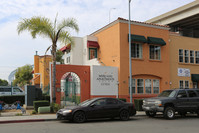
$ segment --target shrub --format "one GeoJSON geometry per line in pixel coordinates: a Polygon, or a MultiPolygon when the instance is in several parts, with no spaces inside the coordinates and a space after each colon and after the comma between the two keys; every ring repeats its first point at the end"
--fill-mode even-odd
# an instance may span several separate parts
{"type": "Polygon", "coordinates": [[[50,96],[45,94],[42,95],[42,100],[45,100],[50,102],[50,96]]]}
{"type": "Polygon", "coordinates": [[[14,115],[16,116],[22,116],[22,113],[18,113],[16,114],[14,115]]]}
{"type": "Polygon", "coordinates": [[[37,113],[38,111],[38,109],[39,107],[50,106],[50,105],[49,101],[44,100],[42,101],[34,101],[33,103],[34,109],[37,113]]]}
{"type": "Polygon", "coordinates": [[[33,109],[32,114],[36,114],[38,113],[34,110],[33,109]]]}
{"type": "Polygon", "coordinates": [[[52,103],[51,106],[51,112],[53,113],[57,112],[60,108],[60,105],[55,103],[52,103]]]}

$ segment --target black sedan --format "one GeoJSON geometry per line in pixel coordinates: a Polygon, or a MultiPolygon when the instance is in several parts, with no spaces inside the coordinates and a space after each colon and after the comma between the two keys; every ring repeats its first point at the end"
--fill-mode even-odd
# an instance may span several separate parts
{"type": "Polygon", "coordinates": [[[69,106],[63,109],[60,109],[57,113],[57,119],[61,119],[70,120],[79,123],[86,121],[87,119],[108,118],[112,118],[118,117],[122,120],[128,120],[130,116],[132,116],[136,114],[136,111],[134,105],[130,103],[124,102],[115,98],[95,98],[84,101],[77,106],[69,106]]]}

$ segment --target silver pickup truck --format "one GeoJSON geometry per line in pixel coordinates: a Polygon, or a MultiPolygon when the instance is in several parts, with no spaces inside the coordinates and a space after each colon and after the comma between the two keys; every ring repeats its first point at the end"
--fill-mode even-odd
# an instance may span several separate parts
{"type": "Polygon", "coordinates": [[[166,90],[161,93],[158,97],[144,99],[142,107],[144,111],[145,111],[147,116],[153,117],[155,116],[157,112],[162,112],[165,118],[168,119],[173,119],[175,118],[175,114],[177,111],[180,115],[184,116],[188,113],[186,112],[196,113],[199,117],[199,89],[177,89],[173,90],[166,90]]]}

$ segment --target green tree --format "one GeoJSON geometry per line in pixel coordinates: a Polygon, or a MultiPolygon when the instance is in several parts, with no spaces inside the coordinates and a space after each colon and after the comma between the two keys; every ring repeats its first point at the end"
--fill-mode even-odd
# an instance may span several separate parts
{"type": "Polygon", "coordinates": [[[7,86],[8,85],[8,81],[6,80],[0,79],[0,86],[7,86]]]}
{"type": "Polygon", "coordinates": [[[62,65],[64,62],[63,58],[62,60],[63,54],[63,52],[59,50],[57,50],[56,55],[56,61],[61,63],[62,65]]]}
{"type": "Polygon", "coordinates": [[[79,30],[79,28],[75,19],[74,18],[70,18],[62,20],[60,23],[57,23],[57,17],[56,17],[54,22],[51,22],[50,19],[49,19],[45,17],[33,17],[29,19],[24,19],[18,23],[17,30],[19,35],[22,32],[27,30],[31,34],[33,38],[36,38],[36,35],[43,36],[41,37],[47,38],[51,40],[52,44],[47,50],[48,51],[51,47],[51,53],[53,58],[52,71],[52,76],[53,82],[52,80],[53,98],[53,102],[57,101],[56,100],[55,92],[56,74],[56,55],[57,43],[58,41],[65,44],[68,43],[74,44],[73,43],[72,38],[68,30],[71,29],[75,30],[77,33],[79,30]]]}
{"type": "Polygon", "coordinates": [[[27,84],[30,84],[30,80],[34,77],[32,75],[32,71],[33,69],[31,65],[24,65],[26,66],[19,67],[16,72],[15,75],[15,80],[13,81],[13,85],[16,86],[17,85],[21,87],[27,84]]]}

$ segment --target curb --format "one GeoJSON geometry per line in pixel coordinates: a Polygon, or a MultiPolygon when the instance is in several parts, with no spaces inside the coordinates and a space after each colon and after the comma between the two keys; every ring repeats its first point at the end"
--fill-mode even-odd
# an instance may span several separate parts
{"type": "Polygon", "coordinates": [[[33,122],[38,122],[51,121],[55,121],[58,119],[27,119],[29,120],[25,119],[27,120],[10,120],[4,121],[0,121],[0,124],[15,123],[20,123],[33,122]]]}

